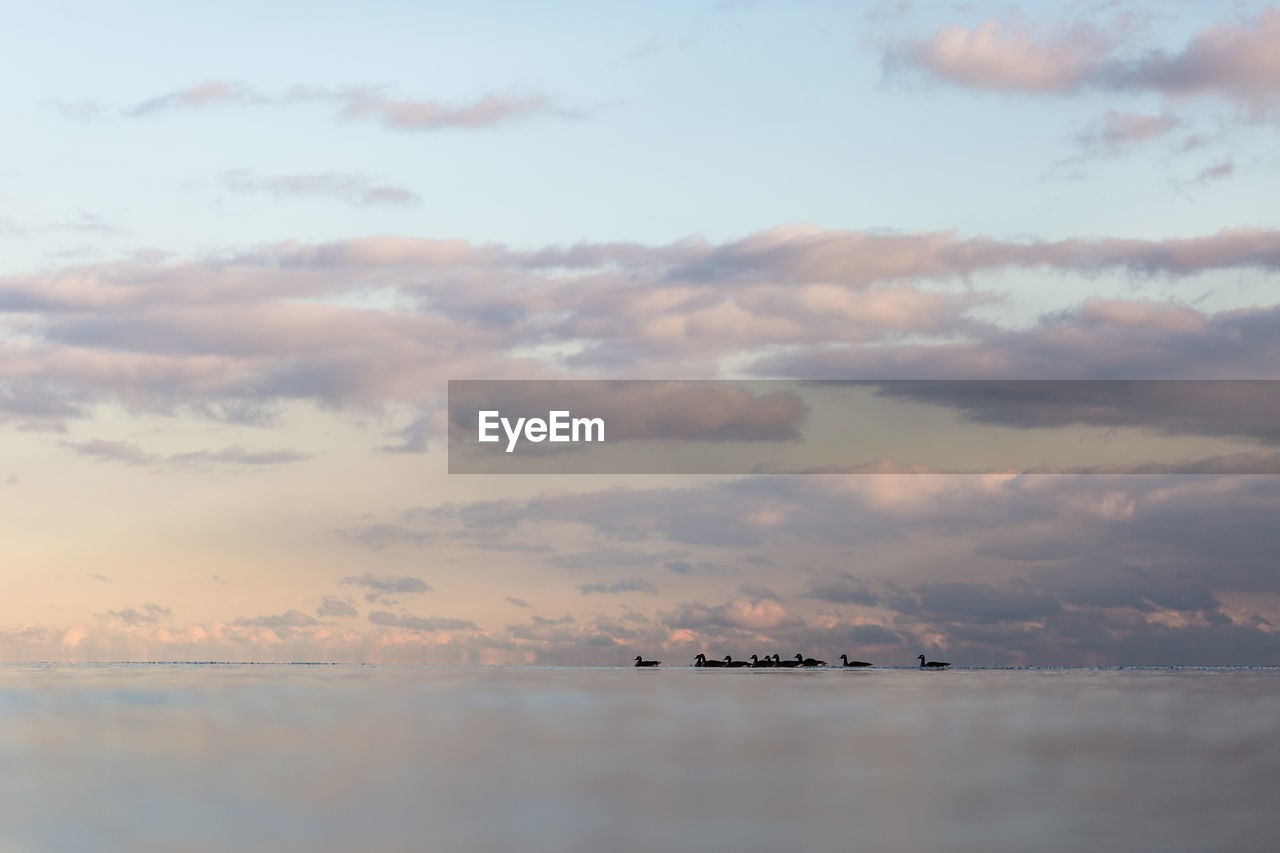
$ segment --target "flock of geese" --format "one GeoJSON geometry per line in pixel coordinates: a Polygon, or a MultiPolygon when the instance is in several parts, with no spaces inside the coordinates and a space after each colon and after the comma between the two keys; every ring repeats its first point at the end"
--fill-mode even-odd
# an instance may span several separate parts
{"type": "MultiPolygon", "coordinates": [[[[829,667],[826,661],[806,657],[798,653],[793,660],[782,660],[777,653],[760,658],[753,654],[750,660],[733,660],[731,655],[726,655],[723,660],[709,659],[700,652],[695,658],[692,667],[725,668],[796,668],[829,667]]],[[[927,661],[924,654],[917,656],[922,670],[942,670],[950,667],[950,662],[927,661]]],[[[836,668],[865,668],[872,667],[873,663],[857,660],[849,660],[846,654],[841,654],[841,665],[829,665],[836,668]]],[[[644,659],[637,655],[634,667],[659,667],[662,661],[644,659]]]]}

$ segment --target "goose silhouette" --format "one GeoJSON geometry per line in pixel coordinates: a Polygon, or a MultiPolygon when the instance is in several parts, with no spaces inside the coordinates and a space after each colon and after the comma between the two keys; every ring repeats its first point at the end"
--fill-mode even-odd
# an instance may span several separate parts
{"type": "Polygon", "coordinates": [[[803,667],[819,667],[826,666],[826,662],[812,658],[806,658],[801,654],[798,653],[795,657],[799,665],[803,667]]]}
{"type": "Polygon", "coordinates": [[[718,660],[708,660],[703,653],[699,653],[696,657],[694,667],[721,667],[725,666],[724,661],[718,660]]]}
{"type": "Polygon", "coordinates": [[[788,660],[784,661],[780,659],[779,655],[776,653],[773,655],[774,667],[793,668],[801,666],[801,660],[788,660]]]}
{"type": "Polygon", "coordinates": [[[734,661],[730,655],[726,655],[723,661],[723,666],[730,668],[736,668],[747,667],[751,665],[748,661],[734,661]]]}
{"type": "Polygon", "coordinates": [[[654,660],[645,660],[640,656],[636,656],[634,666],[637,667],[659,667],[662,662],[654,660]]]}
{"type": "Polygon", "coordinates": [[[939,670],[948,668],[951,664],[948,662],[930,661],[926,662],[925,655],[922,654],[917,657],[920,662],[920,669],[924,669],[939,670]]]}
{"type": "Polygon", "coordinates": [[[767,656],[761,660],[754,653],[751,657],[751,664],[752,668],[770,668],[776,666],[773,660],[767,656]]]}
{"type": "Polygon", "coordinates": [[[848,660],[847,655],[843,654],[840,657],[844,668],[864,668],[873,666],[873,664],[868,662],[855,660],[852,661],[848,660]]]}

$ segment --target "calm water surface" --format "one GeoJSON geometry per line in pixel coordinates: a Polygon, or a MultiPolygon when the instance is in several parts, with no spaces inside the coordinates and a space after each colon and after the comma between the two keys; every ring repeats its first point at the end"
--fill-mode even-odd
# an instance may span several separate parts
{"type": "Polygon", "coordinates": [[[880,851],[1275,850],[1280,830],[1280,670],[976,670],[776,671],[198,665],[0,666],[0,850],[104,850],[757,851],[880,851]]]}

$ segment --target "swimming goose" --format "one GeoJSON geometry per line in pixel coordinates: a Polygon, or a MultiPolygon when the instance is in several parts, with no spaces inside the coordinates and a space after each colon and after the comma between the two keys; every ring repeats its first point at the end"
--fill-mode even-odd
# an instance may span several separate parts
{"type": "Polygon", "coordinates": [[[723,661],[719,660],[708,660],[704,654],[700,653],[696,656],[696,660],[694,666],[699,667],[722,667],[725,665],[723,661]]]}
{"type": "Polygon", "coordinates": [[[874,666],[871,663],[857,660],[851,661],[847,659],[847,655],[843,654],[841,656],[842,665],[846,668],[864,668],[874,666]]]}
{"type": "Polygon", "coordinates": [[[826,662],[824,661],[811,658],[806,658],[801,654],[798,653],[795,657],[800,666],[805,667],[819,667],[826,666],[826,662]]]}
{"type": "Polygon", "coordinates": [[[928,669],[939,670],[948,668],[951,664],[947,662],[930,661],[926,662],[925,655],[922,654],[917,657],[920,662],[920,669],[928,669]]]}
{"type": "Polygon", "coordinates": [[[751,666],[754,668],[768,668],[776,666],[772,659],[767,656],[762,660],[757,657],[754,653],[751,657],[751,666]]]}
{"type": "Polygon", "coordinates": [[[736,668],[747,667],[751,665],[748,661],[733,661],[731,655],[726,655],[723,662],[723,666],[731,668],[736,668]]]}
{"type": "Polygon", "coordinates": [[[634,667],[658,667],[661,662],[653,660],[643,660],[641,656],[636,656],[634,667]]]}
{"type": "Polygon", "coordinates": [[[773,656],[774,666],[776,667],[793,668],[800,666],[802,663],[798,660],[793,661],[791,660],[782,661],[776,652],[773,656]]]}

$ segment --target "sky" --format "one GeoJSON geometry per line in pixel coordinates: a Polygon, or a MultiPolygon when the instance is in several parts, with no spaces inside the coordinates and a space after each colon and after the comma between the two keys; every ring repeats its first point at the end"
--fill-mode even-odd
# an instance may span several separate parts
{"type": "Polygon", "coordinates": [[[794,651],[909,666],[919,652],[966,664],[1280,664],[1280,482],[1273,475],[475,476],[447,474],[445,393],[449,379],[1280,379],[1280,227],[1276,214],[1280,88],[1280,5],[1260,4],[713,2],[657,3],[8,3],[0,47],[10,71],[0,82],[0,660],[324,660],[379,663],[588,664],[794,651]]]}

